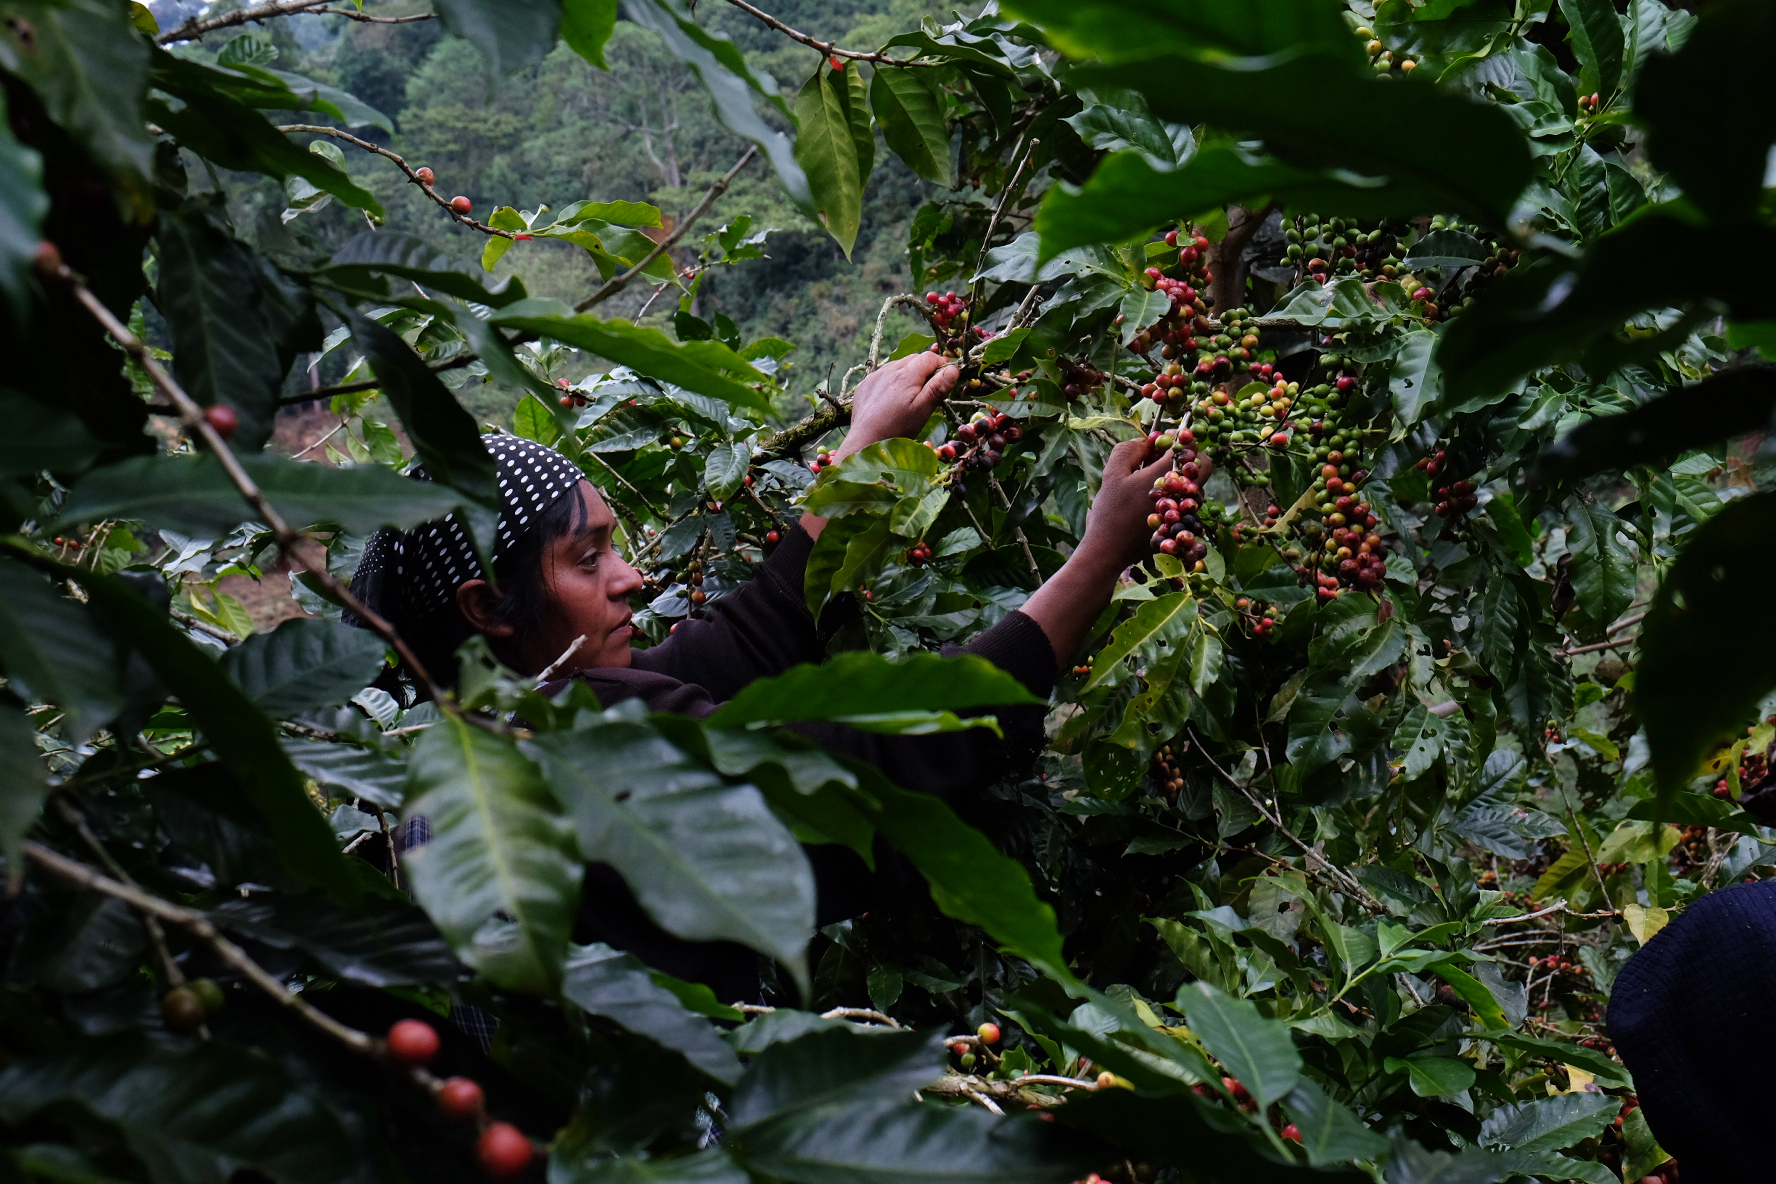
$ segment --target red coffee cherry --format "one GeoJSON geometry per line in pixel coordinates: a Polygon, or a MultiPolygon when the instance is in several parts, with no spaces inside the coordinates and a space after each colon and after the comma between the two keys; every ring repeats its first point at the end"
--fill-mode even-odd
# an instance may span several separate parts
{"type": "Polygon", "coordinates": [[[472,209],[472,202],[468,197],[460,195],[452,198],[449,204],[451,209],[460,215],[468,215],[472,209]]]}
{"type": "Polygon", "coordinates": [[[477,1159],[487,1175],[496,1180],[502,1181],[515,1179],[524,1173],[531,1163],[534,1153],[528,1138],[512,1124],[504,1122],[494,1122],[483,1131],[476,1144],[477,1159]]]}
{"type": "Polygon", "coordinates": [[[415,175],[416,179],[423,184],[429,186],[433,184],[435,180],[435,175],[429,167],[422,167],[416,170],[415,175]]]}
{"type": "Polygon", "coordinates": [[[397,1061],[405,1065],[417,1067],[428,1064],[438,1053],[441,1041],[435,1029],[423,1020],[405,1019],[397,1022],[390,1028],[386,1038],[389,1054],[397,1061]]]}
{"type": "Polygon", "coordinates": [[[485,1102],[484,1092],[476,1081],[463,1077],[452,1077],[444,1082],[438,1091],[436,1097],[439,1108],[445,1117],[453,1121],[470,1121],[482,1113],[485,1102]]]}
{"type": "Polygon", "coordinates": [[[996,1023],[989,1021],[981,1024],[977,1030],[977,1035],[982,1042],[989,1045],[998,1043],[1001,1038],[1001,1030],[996,1023]]]}
{"type": "Polygon", "coordinates": [[[204,417],[209,426],[224,440],[232,438],[238,430],[239,424],[238,414],[232,407],[225,404],[216,404],[205,409],[204,417]]]}

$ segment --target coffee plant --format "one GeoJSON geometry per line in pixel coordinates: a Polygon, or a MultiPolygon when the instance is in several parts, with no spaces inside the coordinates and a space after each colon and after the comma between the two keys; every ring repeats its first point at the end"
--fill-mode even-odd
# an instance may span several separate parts
{"type": "Polygon", "coordinates": [[[1776,865],[1776,626],[1757,610],[1776,552],[1776,475],[1763,442],[1775,406],[1776,304],[1757,260],[1776,258],[1770,5],[1649,0],[1217,0],[1199,4],[1022,0],[848,50],[731,0],[806,51],[806,82],[791,96],[677,0],[470,0],[325,11],[388,25],[434,19],[481,50],[493,78],[538,61],[559,39],[596,66],[619,19],[649,30],[701,83],[735,146],[734,165],[689,213],[565,192],[535,211],[474,200],[387,146],[388,119],[349,92],[273,67],[246,28],[323,9],[309,0],[210,9],[169,28],[127,0],[0,0],[0,287],[7,433],[0,440],[0,842],[8,883],[0,936],[0,1131],[10,1174],[42,1181],[405,1180],[740,1181],[1678,1181],[1603,1022],[1620,965],[1691,900],[1776,865]],[[617,509],[625,551],[647,576],[635,619],[653,642],[741,585],[805,510],[831,518],[805,569],[808,605],[837,621],[829,662],[752,684],[702,722],[602,704],[582,685],[548,699],[472,641],[456,687],[434,686],[396,631],[341,622],[366,535],[458,512],[484,542],[499,504],[492,460],[457,396],[473,384],[509,395],[512,431],[567,454],[617,509]],[[1020,605],[1078,541],[1110,447],[1140,435],[1174,459],[1152,490],[1152,547],[1059,678],[1035,764],[957,808],[780,728],[817,719],[903,733],[993,724],[978,710],[1032,698],[985,662],[935,656],[1020,605]],[[703,282],[770,249],[766,226],[703,216],[751,168],[850,252],[880,144],[930,186],[907,243],[913,289],[883,304],[867,354],[843,375],[799,375],[787,340],[745,340],[703,282]],[[667,931],[756,950],[766,994],[737,1001],[571,935],[585,865],[607,865],[667,931]],[[860,375],[927,349],[954,360],[962,378],[924,432],[833,461],[860,375]],[[811,850],[897,856],[919,873],[892,906],[817,929],[811,850]],[[278,182],[288,222],[350,211],[359,231],[325,256],[258,242],[230,222],[226,194],[278,182]],[[549,238],[586,250],[603,282],[571,305],[490,274],[549,238]],[[288,573],[303,615],[262,631],[221,580],[288,573]],[[405,183],[462,237],[466,267],[394,224],[383,203],[405,183]],[[323,400],[336,426],[300,456],[267,449],[280,407],[323,400]],[[599,310],[629,288],[651,288],[671,332],[599,310]],[[412,815],[432,827],[424,847],[395,841],[412,815]]]}

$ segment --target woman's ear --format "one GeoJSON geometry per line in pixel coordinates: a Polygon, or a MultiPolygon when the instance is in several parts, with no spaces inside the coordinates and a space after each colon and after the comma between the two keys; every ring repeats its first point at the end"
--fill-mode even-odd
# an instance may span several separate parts
{"type": "Polygon", "coordinates": [[[455,591],[456,604],[463,617],[476,632],[489,637],[508,638],[516,634],[515,626],[496,615],[493,590],[487,581],[478,579],[463,582],[455,591]]]}

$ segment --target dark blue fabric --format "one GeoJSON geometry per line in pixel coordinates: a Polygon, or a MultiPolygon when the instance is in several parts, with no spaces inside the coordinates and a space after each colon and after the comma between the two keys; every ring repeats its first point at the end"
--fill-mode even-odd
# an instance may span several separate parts
{"type": "Polygon", "coordinates": [[[1681,1165],[1683,1184],[1737,1184],[1776,1177],[1769,1146],[1772,1115],[1776,1113],[1776,882],[1758,882],[1726,888],[1704,896],[1671,922],[1625,965],[1615,982],[1608,1013],[1608,1031],[1633,1079],[1651,1131],[1681,1165]]]}

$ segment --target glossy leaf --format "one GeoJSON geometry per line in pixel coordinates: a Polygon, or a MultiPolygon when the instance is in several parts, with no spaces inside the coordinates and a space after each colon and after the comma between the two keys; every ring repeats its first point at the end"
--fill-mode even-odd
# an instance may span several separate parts
{"type": "Polygon", "coordinates": [[[363,349],[384,394],[396,410],[431,481],[452,487],[480,506],[495,509],[500,505],[493,459],[482,442],[474,419],[408,345],[382,324],[354,310],[348,318],[354,344],[363,349]]]}
{"type": "Polygon", "coordinates": [[[1640,635],[1641,661],[1637,680],[1636,709],[1645,725],[1654,768],[1665,786],[1673,788],[1695,775],[1700,758],[1716,742],[1736,731],[1776,680],[1776,671],[1764,657],[1776,654],[1776,632],[1761,615],[1742,610],[1776,575],[1776,498],[1761,493],[1736,500],[1695,531],[1657,592],[1640,635]],[[1732,629],[1722,629],[1723,621],[1738,622],[1732,629]]]}
{"type": "Polygon", "coordinates": [[[1615,5],[1611,0],[1561,0],[1561,12],[1569,27],[1568,39],[1582,67],[1581,84],[1588,83],[1604,96],[1612,95],[1621,83],[1626,49],[1625,38],[1615,5]]]}
{"type": "Polygon", "coordinates": [[[231,678],[266,713],[280,717],[343,703],[368,685],[382,667],[387,644],[371,631],[325,620],[299,619],[285,621],[271,632],[256,634],[224,655],[223,666],[231,678]]]}
{"type": "Polygon", "coordinates": [[[225,1179],[238,1170],[255,1170],[294,1184],[331,1184],[358,1176],[356,1144],[328,1104],[304,1090],[277,1061],[248,1048],[219,1041],[155,1042],[142,1032],[121,1032],[75,1042],[57,1053],[13,1063],[0,1077],[0,1113],[14,1124],[61,1100],[71,1101],[120,1128],[131,1150],[152,1168],[157,1179],[225,1179]]]}
{"type": "Polygon", "coordinates": [[[552,994],[560,983],[582,872],[569,827],[537,768],[509,741],[457,720],[447,719],[429,728],[414,747],[410,763],[407,816],[423,815],[431,825],[432,839],[406,859],[416,897],[460,957],[493,981],[514,990],[552,994]]]}
{"type": "Polygon", "coordinates": [[[222,229],[207,202],[193,202],[162,214],[158,234],[161,268],[156,303],[166,316],[173,338],[173,371],[183,387],[202,404],[232,406],[240,420],[234,446],[257,451],[270,436],[284,377],[298,352],[319,347],[322,335],[311,296],[280,278],[270,264],[222,229]]]}
{"type": "MultiPolygon", "coordinates": [[[[16,315],[26,306],[30,295],[30,275],[32,259],[37,244],[42,238],[42,222],[50,201],[41,188],[42,162],[40,154],[21,145],[7,127],[0,127],[0,289],[16,315]]],[[[4,114],[4,102],[0,99],[0,115],[4,114]]]]}
{"type": "Polygon", "coordinates": [[[309,151],[277,130],[264,116],[229,92],[232,72],[220,70],[158,51],[154,57],[153,84],[179,101],[178,107],[154,97],[147,106],[151,119],[189,149],[224,167],[245,172],[258,172],[281,180],[294,175],[345,203],[380,216],[385,211],[375,197],[325,157],[309,151]]]}
{"type": "Polygon", "coordinates": [[[447,31],[475,45],[487,59],[490,69],[499,74],[506,74],[541,60],[553,45],[562,20],[563,0],[438,0],[437,12],[447,31]]]}
{"type": "Polygon", "coordinates": [[[1021,683],[999,668],[971,654],[950,659],[919,652],[897,662],[866,651],[841,654],[818,666],[802,665],[776,677],[752,681],[708,720],[715,728],[816,720],[846,722],[875,715],[909,711],[955,711],[1039,703],[1021,683]]]}
{"type": "Polygon", "coordinates": [[[29,86],[43,104],[48,116],[67,131],[112,177],[144,196],[154,148],[143,119],[143,101],[148,87],[149,47],[133,28],[124,7],[101,0],[75,0],[54,6],[20,0],[7,0],[0,12],[8,22],[24,22],[31,35],[0,38],[0,66],[29,86]]]}
{"type": "MultiPolygon", "coordinates": [[[[140,457],[97,469],[78,481],[61,507],[61,523],[97,522],[110,518],[136,519],[197,538],[221,537],[254,515],[216,459],[207,455],[140,457]]],[[[438,483],[413,480],[374,464],[342,469],[270,455],[241,458],[243,466],[274,508],[292,525],[338,524],[354,534],[365,535],[383,525],[405,528],[447,514],[464,501],[462,495],[438,483]]]]}
{"type": "Polygon", "coordinates": [[[842,89],[847,85],[842,72],[832,72],[821,66],[802,88],[795,102],[795,116],[798,127],[794,156],[807,178],[818,219],[849,259],[861,219],[863,178],[842,89]]]}
{"type": "Polygon", "coordinates": [[[814,883],[808,864],[790,832],[774,817],[756,787],[730,784],[686,755],[639,719],[615,718],[593,729],[543,736],[531,742],[549,782],[578,829],[580,855],[588,861],[609,863],[623,876],[645,911],[666,930],[691,941],[731,939],[775,958],[799,976],[805,976],[805,949],[814,921],[814,883]]]}
{"type": "Polygon", "coordinates": [[[860,1184],[887,1184],[909,1177],[1016,1184],[1034,1181],[1065,1181],[1079,1168],[1076,1161],[1053,1154],[1045,1125],[1028,1118],[998,1118],[979,1109],[932,1105],[895,1098],[879,1098],[847,1104],[836,1103],[795,1112],[747,1132],[739,1147],[742,1160],[754,1171],[797,1184],[821,1184],[838,1179],[860,1184]]]}
{"type": "Polygon", "coordinates": [[[1491,1146],[1527,1151],[1560,1150],[1600,1134],[1612,1122],[1620,1108],[1619,1100],[1605,1094],[1589,1093],[1564,1093],[1499,1108],[1490,1114],[1481,1129],[1481,1142],[1491,1146]]]}
{"type": "Polygon", "coordinates": [[[1206,983],[1198,982],[1179,989],[1178,1004],[1185,1011],[1189,1024],[1210,1054],[1216,1057],[1230,1074],[1242,1083],[1262,1109],[1285,1097],[1300,1084],[1302,1063],[1286,1025],[1262,1015],[1250,1000],[1231,998],[1206,983]]]}
{"type": "Polygon", "coordinates": [[[494,324],[537,334],[579,348],[654,378],[745,408],[769,411],[769,402],[744,381],[761,381],[765,377],[726,346],[714,341],[677,344],[657,329],[636,326],[622,319],[603,321],[591,316],[530,315],[517,308],[493,316],[494,324]]]}
{"type": "Polygon", "coordinates": [[[623,0],[622,13],[637,25],[657,32],[663,39],[669,52],[687,65],[710,93],[717,119],[734,134],[757,144],[770,162],[791,201],[807,211],[813,208],[808,179],[796,160],[791,139],[769,125],[754,107],[754,95],[764,96],[787,115],[789,111],[778,96],[769,75],[755,75],[730,40],[700,28],[676,0],[623,0]]]}
{"type": "Polygon", "coordinates": [[[1126,676],[1125,659],[1139,652],[1158,651],[1180,644],[1198,617],[1196,600],[1187,593],[1172,593],[1141,604],[1129,619],[1117,627],[1106,646],[1094,657],[1087,689],[1101,685],[1115,686],[1126,676]]]}
{"type": "Polygon", "coordinates": [[[0,666],[9,682],[31,701],[54,703],[69,714],[69,734],[82,739],[114,718],[128,700],[122,682],[123,655],[116,641],[107,635],[91,610],[62,595],[39,574],[12,560],[0,560],[0,666]]]}
{"type": "Polygon", "coordinates": [[[614,30],[618,12],[618,0],[564,0],[560,31],[562,40],[579,55],[602,70],[610,69],[604,57],[604,48],[614,30]]]}
{"type": "Polygon", "coordinates": [[[759,1053],[736,1089],[728,1113],[737,1127],[746,1128],[793,1111],[845,1101],[860,1101],[874,1097],[902,1097],[930,1084],[942,1074],[942,1033],[920,1033],[906,1030],[875,1033],[841,1026],[815,1030],[792,1040],[774,1043],[759,1053]]]}
{"type": "Polygon", "coordinates": [[[1175,51],[1207,55],[1262,56],[1285,46],[1341,51],[1350,62],[1360,62],[1348,31],[1331,10],[1310,0],[1282,0],[1267,5],[1225,5],[1185,1],[1156,6],[1133,0],[1098,0],[1084,4],[1069,4],[1059,0],[1016,0],[1007,10],[1043,26],[1054,45],[1071,56],[1133,61],[1175,51]]]}
{"type": "Polygon", "coordinates": [[[312,958],[328,975],[373,988],[416,986],[456,980],[467,973],[430,919],[422,911],[405,901],[372,900],[360,911],[348,912],[322,899],[255,899],[225,900],[209,911],[210,919],[219,926],[277,950],[298,950],[312,958]]]}
{"type": "Polygon", "coordinates": [[[205,741],[232,774],[248,801],[270,829],[284,867],[295,877],[351,901],[359,895],[358,883],[347,870],[326,821],[308,797],[301,778],[282,751],[272,722],[223,673],[217,662],[119,578],[86,572],[67,572],[77,579],[110,629],[127,638],[202,731],[205,741]]]}
{"type": "Polygon", "coordinates": [[[386,810],[399,810],[403,799],[406,772],[404,764],[379,753],[350,745],[292,738],[285,738],[283,747],[293,764],[304,774],[319,784],[339,791],[339,796],[360,797],[386,810]]]}
{"type": "Polygon", "coordinates": [[[915,173],[936,185],[948,187],[954,183],[949,131],[943,116],[939,95],[932,90],[919,69],[878,67],[872,76],[869,93],[870,104],[888,145],[915,173]]]}
{"type": "Polygon", "coordinates": [[[592,1014],[607,1018],[676,1052],[712,1078],[730,1086],[740,1079],[741,1066],[732,1049],[705,1019],[686,1010],[674,993],[656,984],[638,958],[601,944],[570,947],[561,990],[566,998],[592,1014]]]}
{"type": "Polygon", "coordinates": [[[1310,1163],[1315,1166],[1380,1156],[1387,1150],[1387,1139],[1366,1126],[1346,1107],[1330,1099],[1319,1085],[1304,1077],[1282,1100],[1282,1108],[1301,1133],[1301,1145],[1310,1163]]]}

